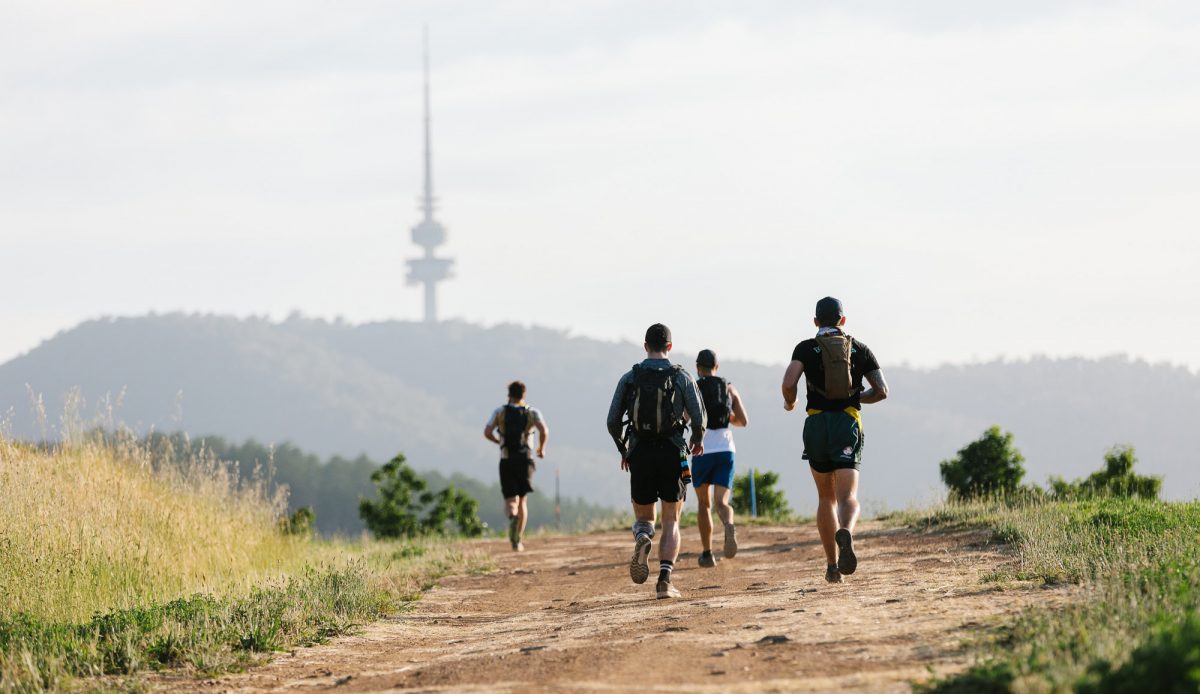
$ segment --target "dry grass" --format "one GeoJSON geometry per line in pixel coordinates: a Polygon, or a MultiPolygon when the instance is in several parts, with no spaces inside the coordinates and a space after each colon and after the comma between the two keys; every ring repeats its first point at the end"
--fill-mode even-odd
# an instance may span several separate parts
{"type": "Polygon", "coordinates": [[[205,456],[178,462],[131,444],[110,445],[93,440],[46,450],[0,441],[0,489],[5,490],[0,512],[0,612],[29,614],[42,619],[77,620],[89,618],[96,611],[127,608],[196,592],[227,593],[294,568],[312,556],[308,540],[279,534],[273,525],[286,506],[283,496],[268,497],[261,482],[239,483],[237,470],[205,456]]]}
{"type": "Polygon", "coordinates": [[[42,448],[0,438],[0,692],[72,687],[76,678],[110,674],[131,683],[146,669],[177,667],[203,674],[239,669],[261,657],[256,653],[319,641],[396,610],[448,571],[483,569],[484,559],[444,540],[430,539],[404,543],[325,541],[283,533],[278,522],[287,507],[284,493],[269,493],[264,479],[201,453],[179,457],[171,450],[150,450],[128,437],[107,438],[72,433],[65,444],[42,448]]]}

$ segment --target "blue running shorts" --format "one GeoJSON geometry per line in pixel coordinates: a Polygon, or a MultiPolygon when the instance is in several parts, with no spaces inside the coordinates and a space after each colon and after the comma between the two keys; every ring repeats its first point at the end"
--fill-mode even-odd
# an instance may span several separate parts
{"type": "Polygon", "coordinates": [[[695,487],[707,484],[717,485],[729,488],[733,488],[734,468],[734,453],[730,451],[724,451],[692,457],[692,480],[695,487]]]}

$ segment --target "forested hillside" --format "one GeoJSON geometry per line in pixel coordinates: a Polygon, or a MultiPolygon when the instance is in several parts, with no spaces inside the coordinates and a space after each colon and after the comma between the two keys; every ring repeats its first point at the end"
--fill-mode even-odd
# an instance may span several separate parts
{"type": "MultiPolygon", "coordinates": [[[[89,321],[0,366],[0,412],[7,411],[14,434],[34,439],[57,430],[65,394],[77,387],[85,399],[84,418],[108,417],[104,396],[114,399],[113,418],[141,432],[184,430],[194,435],[218,435],[232,441],[290,442],[318,456],[385,460],[402,450],[416,469],[468,475],[492,483],[497,450],[480,435],[490,411],[504,401],[504,384],[516,377],[529,383],[529,401],[544,410],[552,430],[549,458],[541,462],[535,484],[543,491],[553,491],[553,470],[561,468],[563,494],[618,508],[627,503],[627,481],[605,430],[604,418],[615,380],[641,356],[640,346],[572,337],[559,331],[511,326],[482,327],[454,322],[433,325],[399,322],[353,325],[303,319],[276,322],[215,316],[175,314],[89,321]],[[39,424],[26,386],[45,398],[46,422],[39,424]]],[[[1137,446],[1141,471],[1166,476],[1165,497],[1194,497],[1200,486],[1200,470],[1192,463],[1200,434],[1190,420],[1200,409],[1200,377],[1186,370],[1124,359],[1038,359],[919,370],[888,365],[883,355],[893,397],[867,410],[863,495],[867,502],[894,506],[925,498],[940,489],[936,465],[993,423],[1014,432],[1032,481],[1043,482],[1050,473],[1073,479],[1097,468],[1104,450],[1117,441],[1137,446]]],[[[783,412],[777,393],[782,367],[728,361],[721,372],[738,385],[748,404],[752,426],[738,433],[739,465],[780,470],[784,488],[801,509],[810,494],[807,467],[799,460],[801,416],[783,412]]],[[[721,345],[690,345],[681,336],[676,360],[689,366],[696,348],[721,345]]]]}

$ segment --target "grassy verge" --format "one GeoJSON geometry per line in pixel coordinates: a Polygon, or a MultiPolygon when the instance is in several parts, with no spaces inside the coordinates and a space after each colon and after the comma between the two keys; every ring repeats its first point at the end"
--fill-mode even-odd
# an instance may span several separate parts
{"type": "Polygon", "coordinates": [[[948,505],[927,513],[892,514],[890,522],[921,528],[979,527],[991,529],[995,539],[1013,546],[1013,561],[990,578],[994,580],[1016,579],[1076,583],[1084,589],[1081,598],[1059,609],[1033,608],[974,646],[980,662],[965,673],[918,687],[925,692],[1141,692],[1152,684],[1161,691],[1200,691],[1200,547],[1200,502],[1180,503],[1116,499],[1090,501],[1009,503],[987,502],[948,505]]]}
{"type": "Polygon", "coordinates": [[[50,452],[0,440],[0,485],[6,501],[0,505],[0,692],[72,688],[83,678],[114,675],[119,686],[136,686],[138,673],[177,666],[202,675],[241,669],[272,651],[319,642],[398,609],[447,572],[482,568],[482,559],[449,543],[431,540],[411,543],[327,542],[280,532],[281,498],[266,496],[266,485],[212,459],[191,454],[184,461],[140,446],[79,442],[50,452]]]}

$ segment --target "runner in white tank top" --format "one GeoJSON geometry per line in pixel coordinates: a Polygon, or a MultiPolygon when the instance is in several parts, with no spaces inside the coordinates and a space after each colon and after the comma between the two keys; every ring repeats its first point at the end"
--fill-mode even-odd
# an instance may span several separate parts
{"type": "Polygon", "coordinates": [[[735,387],[715,374],[719,367],[715,352],[705,349],[697,356],[698,386],[704,399],[709,427],[705,432],[703,442],[704,454],[692,458],[692,475],[698,501],[698,524],[702,545],[699,563],[700,567],[711,568],[717,564],[712,551],[712,537],[713,527],[710,509],[714,506],[724,526],[724,542],[723,553],[726,558],[732,558],[737,553],[737,541],[730,498],[733,484],[735,447],[733,427],[746,426],[748,420],[742,400],[735,387]]]}

